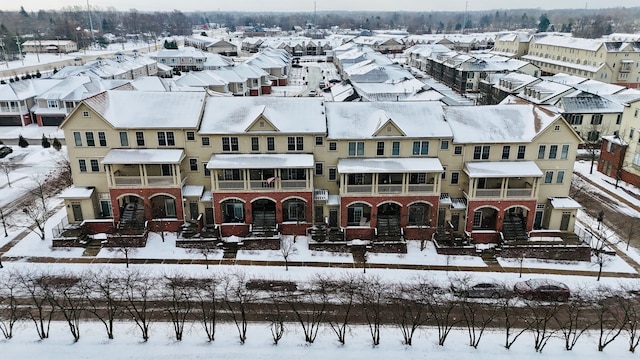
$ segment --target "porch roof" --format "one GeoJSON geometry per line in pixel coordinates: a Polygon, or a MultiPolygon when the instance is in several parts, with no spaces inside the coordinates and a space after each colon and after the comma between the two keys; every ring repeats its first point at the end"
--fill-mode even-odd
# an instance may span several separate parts
{"type": "Polygon", "coordinates": [[[423,172],[443,172],[444,170],[438,158],[351,158],[346,159],[339,159],[338,164],[338,172],[343,174],[354,173],[400,173],[423,172]]]}
{"type": "Polygon", "coordinates": [[[513,161],[511,162],[466,162],[464,168],[464,172],[467,173],[470,178],[491,178],[514,177],[542,177],[543,173],[534,161],[513,161]]]}
{"type": "Polygon", "coordinates": [[[578,202],[573,199],[568,197],[563,197],[565,198],[551,198],[550,200],[551,206],[555,209],[579,209],[584,208],[578,202]]]}
{"type": "Polygon", "coordinates": [[[68,188],[60,193],[57,197],[64,199],[87,199],[91,197],[95,189],[94,187],[79,187],[73,186],[68,188]]]}
{"type": "Polygon", "coordinates": [[[204,186],[194,185],[184,185],[182,188],[182,193],[183,197],[196,197],[200,198],[203,194],[204,190],[204,186]]]}
{"type": "Polygon", "coordinates": [[[179,164],[185,156],[183,149],[111,149],[101,162],[104,164],[179,164]]]}
{"type": "Polygon", "coordinates": [[[252,169],[275,168],[313,168],[314,164],[314,160],[313,155],[309,154],[216,154],[212,156],[207,164],[207,169],[252,169]]]}

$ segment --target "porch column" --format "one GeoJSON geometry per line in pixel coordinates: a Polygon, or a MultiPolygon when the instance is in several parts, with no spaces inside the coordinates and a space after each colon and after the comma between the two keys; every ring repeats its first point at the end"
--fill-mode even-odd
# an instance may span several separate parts
{"type": "Polygon", "coordinates": [[[146,186],[147,184],[148,186],[148,182],[146,170],[146,165],[142,164],[139,164],[139,172],[141,180],[141,184],[146,186]]]}
{"type": "Polygon", "coordinates": [[[218,173],[219,169],[213,169],[211,172],[211,180],[210,178],[211,183],[211,187],[212,191],[217,191],[218,189],[218,173]]]}
{"type": "Polygon", "coordinates": [[[438,174],[438,176],[435,176],[434,183],[434,190],[436,193],[440,193],[442,180],[442,174],[438,174]]]}
{"type": "Polygon", "coordinates": [[[410,174],[406,173],[404,173],[403,176],[402,189],[402,193],[405,194],[409,192],[408,189],[408,184],[410,176],[410,174]]]}
{"type": "Polygon", "coordinates": [[[243,173],[243,178],[244,190],[248,190],[249,188],[249,178],[250,174],[248,169],[244,169],[240,171],[243,173]]]}
{"type": "Polygon", "coordinates": [[[509,179],[510,178],[507,177],[503,178],[501,189],[501,198],[506,198],[508,189],[509,179]]]}
{"type": "Polygon", "coordinates": [[[372,176],[372,182],[371,191],[371,195],[375,195],[378,191],[378,175],[377,173],[373,173],[372,176]]]}
{"type": "Polygon", "coordinates": [[[340,178],[339,193],[341,195],[345,193],[345,174],[339,174],[340,178]]]}
{"type": "Polygon", "coordinates": [[[176,164],[172,164],[172,168],[173,170],[172,172],[173,184],[178,185],[180,185],[180,167],[176,164]]]}
{"type": "Polygon", "coordinates": [[[532,192],[532,197],[537,199],[538,198],[539,186],[539,182],[540,178],[537,178],[537,177],[533,179],[532,192]]]}
{"type": "Polygon", "coordinates": [[[106,166],[106,173],[107,177],[108,187],[113,187],[114,185],[114,180],[111,166],[112,165],[108,164],[106,166]]]}

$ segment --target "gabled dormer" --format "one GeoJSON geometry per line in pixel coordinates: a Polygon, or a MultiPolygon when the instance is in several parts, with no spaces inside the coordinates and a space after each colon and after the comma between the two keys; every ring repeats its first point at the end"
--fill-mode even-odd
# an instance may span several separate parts
{"type": "Polygon", "coordinates": [[[266,105],[257,106],[257,107],[247,115],[247,120],[251,121],[250,125],[245,129],[245,132],[278,132],[280,131],[269,119],[266,113],[267,108],[266,105]],[[250,120],[253,119],[253,121],[250,120]]]}
{"type": "Polygon", "coordinates": [[[381,111],[380,117],[378,121],[379,125],[376,130],[372,135],[373,137],[386,136],[407,136],[404,132],[390,117],[385,111],[381,111]]]}

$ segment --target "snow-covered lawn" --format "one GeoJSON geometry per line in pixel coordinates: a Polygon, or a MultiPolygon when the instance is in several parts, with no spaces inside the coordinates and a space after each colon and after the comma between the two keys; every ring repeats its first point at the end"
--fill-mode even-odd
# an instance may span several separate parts
{"type": "Polygon", "coordinates": [[[90,359],[94,360],[137,359],[171,360],[176,359],[325,359],[332,357],[343,359],[368,359],[372,360],[411,359],[449,360],[453,357],[476,359],[504,360],[519,359],[633,359],[638,357],[627,350],[627,339],[621,336],[599,353],[597,349],[598,334],[593,331],[582,336],[572,352],[564,350],[563,339],[552,337],[541,354],[535,352],[533,334],[524,333],[509,350],[503,348],[504,332],[499,330],[488,330],[483,336],[477,349],[468,346],[468,337],[465,329],[453,329],[443,346],[437,346],[438,335],[436,328],[423,328],[418,330],[414,337],[412,346],[403,345],[400,329],[391,325],[381,328],[380,345],[372,347],[368,327],[361,325],[352,327],[347,336],[345,345],[340,345],[328,326],[322,326],[314,343],[306,344],[299,323],[287,323],[285,333],[278,345],[273,345],[268,323],[249,323],[246,344],[239,344],[235,327],[229,323],[218,324],[215,340],[210,343],[199,324],[187,324],[182,342],[177,342],[172,336],[171,323],[151,323],[149,342],[143,342],[134,323],[117,323],[114,334],[114,340],[107,340],[102,324],[94,322],[80,322],[81,338],[74,344],[65,323],[53,322],[48,340],[38,340],[32,323],[21,323],[13,339],[0,342],[3,359],[90,359]]]}
{"type": "Polygon", "coordinates": [[[407,254],[377,253],[369,253],[366,262],[378,264],[400,264],[423,265],[438,265],[461,266],[483,267],[487,266],[481,258],[476,256],[469,256],[441,255],[436,252],[435,245],[428,240],[425,244],[425,249],[420,251],[420,241],[415,240],[407,241],[407,254]]]}

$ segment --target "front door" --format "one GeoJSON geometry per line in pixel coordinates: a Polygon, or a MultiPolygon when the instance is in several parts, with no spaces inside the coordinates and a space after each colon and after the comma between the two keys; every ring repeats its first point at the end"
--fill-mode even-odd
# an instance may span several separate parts
{"type": "Polygon", "coordinates": [[[572,215],[568,212],[563,212],[562,215],[560,226],[560,230],[565,231],[568,229],[570,217],[572,215]]]}
{"type": "Polygon", "coordinates": [[[329,227],[332,228],[337,228],[338,226],[338,210],[336,209],[330,209],[329,212],[329,227]]]}
{"type": "Polygon", "coordinates": [[[324,223],[324,217],[323,210],[323,206],[319,205],[318,204],[315,208],[314,222],[318,224],[320,224],[324,223]]]}
{"type": "Polygon", "coordinates": [[[454,231],[459,231],[460,214],[458,213],[452,213],[451,216],[451,223],[454,231]]]}
{"type": "Polygon", "coordinates": [[[542,219],[543,219],[544,211],[542,210],[537,210],[535,213],[533,228],[536,229],[541,229],[542,219]]]}
{"type": "Polygon", "coordinates": [[[198,207],[198,203],[196,202],[190,202],[189,204],[189,208],[190,216],[191,220],[195,220],[198,218],[199,212],[198,207]]]}
{"type": "Polygon", "coordinates": [[[213,208],[209,207],[208,207],[206,208],[205,209],[205,223],[211,225],[209,224],[214,224],[214,215],[213,208]]]}
{"type": "Polygon", "coordinates": [[[437,227],[443,227],[445,226],[446,210],[445,208],[439,208],[438,213],[437,227]]]}
{"type": "Polygon", "coordinates": [[[73,202],[72,205],[72,210],[74,218],[74,221],[78,222],[82,222],[83,221],[83,217],[80,203],[77,202],[73,202]]]}

